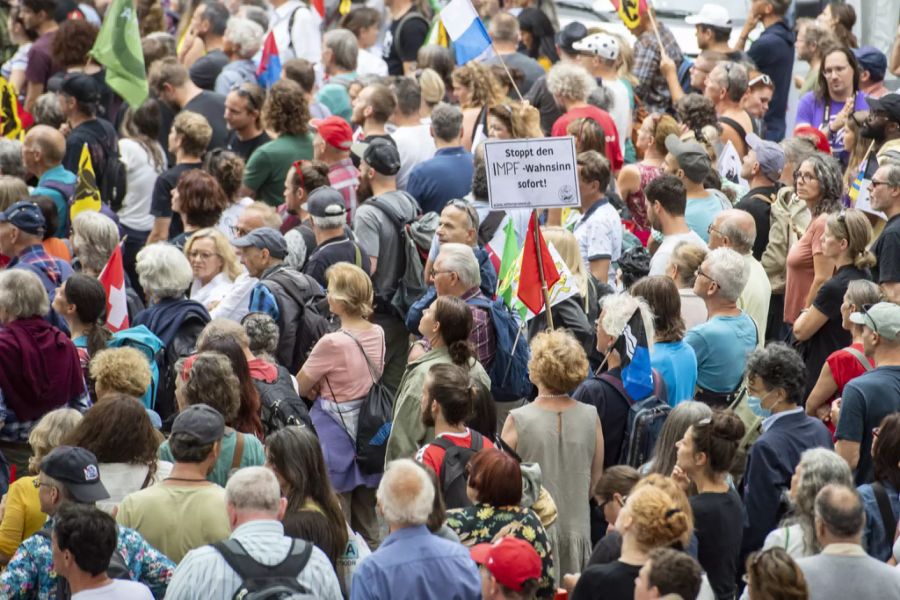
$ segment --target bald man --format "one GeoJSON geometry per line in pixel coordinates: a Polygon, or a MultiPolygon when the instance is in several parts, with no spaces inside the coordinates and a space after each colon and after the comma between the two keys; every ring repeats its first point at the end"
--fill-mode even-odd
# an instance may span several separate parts
{"type": "Polygon", "coordinates": [[[744,210],[730,209],[718,213],[709,228],[709,249],[728,247],[741,254],[749,273],[748,281],[736,304],[752,318],[758,329],[758,347],[762,347],[764,342],[771,294],[771,286],[767,275],[760,262],[753,257],[752,251],[756,236],[756,225],[753,216],[744,210]]]}
{"type": "Polygon", "coordinates": [[[63,238],[67,237],[69,232],[68,205],[74,193],[77,176],[61,165],[67,144],[65,138],[57,129],[44,125],[36,125],[29,130],[24,139],[22,146],[23,165],[28,173],[38,177],[38,185],[31,191],[31,196],[49,196],[57,207],[58,224],[53,236],[63,238]]]}

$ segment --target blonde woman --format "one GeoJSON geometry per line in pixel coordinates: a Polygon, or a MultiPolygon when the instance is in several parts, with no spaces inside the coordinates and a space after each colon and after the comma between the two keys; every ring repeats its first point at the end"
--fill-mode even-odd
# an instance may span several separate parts
{"type": "Polygon", "coordinates": [[[499,83],[493,75],[489,67],[474,61],[472,61],[452,71],[453,94],[457,99],[463,111],[463,131],[470,133],[464,137],[463,143],[466,150],[471,151],[475,140],[488,136],[488,109],[504,101],[502,89],[499,83]]]}
{"type": "Polygon", "coordinates": [[[500,104],[490,107],[488,111],[488,136],[494,139],[520,139],[544,137],[540,127],[540,113],[533,106],[512,101],[507,101],[500,104]]]}
{"type": "MultiPolygon", "coordinates": [[[[541,231],[546,241],[554,246],[573,275],[574,284],[579,294],[566,299],[552,307],[551,312],[555,326],[569,330],[579,341],[589,354],[594,347],[594,333],[591,324],[598,316],[598,293],[595,280],[586,273],[578,243],[573,233],[561,227],[542,227],[541,231]]],[[[529,339],[546,328],[546,318],[536,318],[529,321],[529,339]]]]}
{"type": "Polygon", "coordinates": [[[226,294],[230,291],[234,282],[244,271],[231,244],[221,232],[214,228],[204,228],[195,232],[186,242],[184,252],[190,262],[194,277],[190,288],[189,297],[205,306],[209,310],[215,308],[226,294]]]}
{"type": "Polygon", "coordinates": [[[28,442],[33,452],[28,464],[30,474],[18,478],[11,484],[2,504],[2,515],[0,523],[0,563],[5,565],[15,553],[20,543],[42,528],[48,516],[41,511],[38,490],[35,486],[36,476],[40,469],[40,463],[46,455],[63,441],[82,419],[82,415],[76,409],[62,408],[46,413],[29,434],[28,442]]]}
{"type": "Polygon", "coordinates": [[[368,321],[373,311],[373,286],[367,274],[360,268],[347,262],[333,264],[326,272],[328,304],[331,312],[340,319],[340,330],[325,335],[317,342],[297,376],[301,397],[315,399],[310,415],[323,450],[329,478],[340,497],[342,509],[353,530],[361,533],[372,548],[377,546],[381,535],[375,513],[375,491],[382,475],[363,472],[355,459],[356,426],[360,408],[375,380],[380,379],[384,368],[385,352],[385,337],[382,328],[368,321]]]}
{"type": "Polygon", "coordinates": [[[438,73],[434,69],[427,68],[422,70],[418,77],[419,84],[421,89],[421,98],[420,115],[423,120],[430,119],[431,114],[436,105],[444,100],[446,93],[446,86],[438,73]]]}

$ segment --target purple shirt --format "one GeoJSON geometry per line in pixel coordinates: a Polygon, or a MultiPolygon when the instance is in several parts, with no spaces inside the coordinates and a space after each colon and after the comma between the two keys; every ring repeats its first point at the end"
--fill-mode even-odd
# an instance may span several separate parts
{"type": "MultiPolygon", "coordinates": [[[[825,117],[825,100],[816,97],[814,91],[809,91],[801,98],[798,104],[796,125],[808,124],[819,129],[826,124],[825,117]]],[[[845,131],[842,127],[835,133],[825,132],[832,149],[832,154],[846,164],[850,154],[844,147],[844,137],[845,131]]],[[[844,102],[831,101],[827,123],[831,123],[843,108],[844,102]]],[[[854,111],[869,110],[863,93],[859,90],[855,97],[854,111]]]]}

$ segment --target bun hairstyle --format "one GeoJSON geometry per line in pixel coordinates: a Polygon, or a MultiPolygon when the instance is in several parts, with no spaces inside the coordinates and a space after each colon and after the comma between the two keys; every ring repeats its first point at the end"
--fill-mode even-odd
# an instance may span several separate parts
{"type": "Polygon", "coordinates": [[[448,296],[442,296],[437,298],[434,304],[434,320],[440,325],[439,334],[447,347],[452,361],[456,365],[467,367],[474,356],[473,350],[468,341],[473,325],[473,319],[468,305],[460,298],[448,296]]]}
{"type": "Polygon", "coordinates": [[[745,427],[740,418],[731,412],[715,410],[710,418],[704,419],[692,427],[693,440],[696,452],[704,452],[707,456],[707,466],[714,473],[723,473],[729,471],[736,457],[739,444],[745,433],[745,427]]]}
{"type": "Polygon", "coordinates": [[[470,379],[467,369],[453,364],[436,364],[431,367],[425,384],[428,397],[439,404],[444,418],[450,424],[464,424],[472,414],[475,396],[477,392],[470,379]]]}
{"type": "Polygon", "coordinates": [[[669,495],[660,488],[649,486],[642,486],[631,493],[628,504],[630,514],[634,520],[635,534],[638,543],[646,549],[668,546],[680,539],[689,528],[689,518],[686,512],[673,501],[669,495]]]}
{"type": "Polygon", "coordinates": [[[673,503],[674,507],[680,508],[686,519],[687,527],[680,537],[670,546],[686,551],[691,544],[694,526],[693,512],[687,494],[670,476],[665,476],[658,473],[651,473],[636,483],[630,494],[645,487],[657,488],[667,494],[673,503]]]}
{"type": "Polygon", "coordinates": [[[847,241],[848,246],[847,250],[855,267],[862,270],[873,267],[876,263],[876,257],[867,249],[873,234],[872,227],[867,217],[862,211],[855,209],[845,209],[829,216],[826,223],[826,227],[829,233],[839,239],[847,241]]]}

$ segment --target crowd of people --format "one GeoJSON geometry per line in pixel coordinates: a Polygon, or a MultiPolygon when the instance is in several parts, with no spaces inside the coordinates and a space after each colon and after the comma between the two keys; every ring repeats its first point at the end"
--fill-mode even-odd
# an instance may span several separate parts
{"type": "Polygon", "coordinates": [[[853,7],[833,1],[815,18],[788,23],[789,0],[753,0],[740,33],[724,8],[712,3],[684,19],[695,28],[700,55],[687,57],[667,25],[641,8],[628,36],[573,21],[561,26],[552,0],[473,3],[493,42],[491,57],[459,65],[441,36],[439,3],[326,3],[322,11],[299,0],[136,1],[149,98],[132,107],[117,94],[113,75],[90,57],[108,6],[70,0],[16,0],[5,6],[1,73],[21,108],[22,135],[0,140],[0,462],[0,597],[14,599],[305,597],[327,599],[714,599],[784,600],[900,597],[900,153],[900,94],[888,92],[885,76],[900,73],[900,48],[858,47],[853,7]],[[537,211],[491,209],[485,141],[574,137],[580,207],[537,211]],[[537,315],[521,313],[500,293],[535,221],[575,290],[537,315]],[[279,49],[281,77],[266,89],[256,80],[266,39],[279,49]],[[101,193],[102,210],[70,210],[89,183],[101,193]],[[650,364],[638,381],[635,346],[646,346],[650,364]],[[792,86],[801,94],[795,118],[786,116],[792,86]],[[108,283],[120,255],[124,273],[121,288],[108,283]],[[82,166],[85,150],[94,168],[90,182],[82,166]]]}

